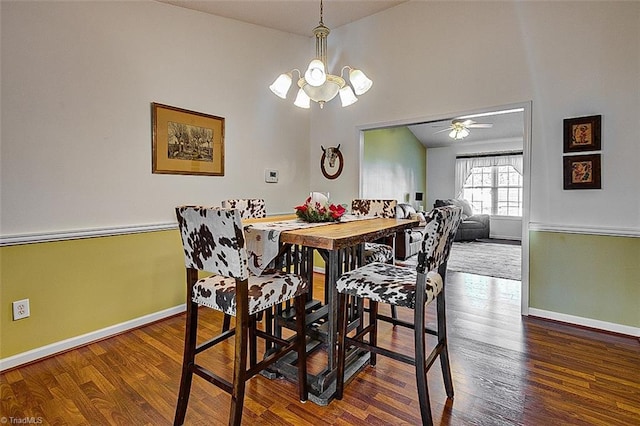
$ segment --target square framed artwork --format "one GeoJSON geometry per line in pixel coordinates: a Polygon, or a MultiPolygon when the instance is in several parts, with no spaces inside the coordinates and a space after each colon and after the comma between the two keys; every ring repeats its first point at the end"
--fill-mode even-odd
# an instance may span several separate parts
{"type": "Polygon", "coordinates": [[[564,189],[601,189],[601,154],[591,154],[587,155],[563,156],[564,189]]]}
{"type": "Polygon", "coordinates": [[[601,149],[601,115],[593,115],[595,116],[580,117],[578,118],[564,119],[564,153],[592,151],[596,151],[601,149]]]}
{"type": "Polygon", "coordinates": [[[152,119],[153,125],[152,148],[152,173],[169,174],[224,176],[224,118],[156,103],[152,103],[152,119]]]}

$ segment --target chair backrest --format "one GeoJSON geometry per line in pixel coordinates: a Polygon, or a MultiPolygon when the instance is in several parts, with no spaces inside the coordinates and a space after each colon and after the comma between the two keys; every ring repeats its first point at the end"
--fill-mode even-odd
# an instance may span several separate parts
{"type": "Polygon", "coordinates": [[[426,221],[425,232],[418,255],[417,270],[422,273],[438,269],[447,262],[452,244],[458,227],[461,221],[462,208],[455,206],[444,206],[429,211],[425,217],[426,221]]]}
{"type": "Polygon", "coordinates": [[[184,251],[186,267],[210,272],[227,277],[232,277],[242,280],[248,279],[248,264],[243,231],[239,210],[231,210],[214,207],[188,206],[176,207],[176,215],[184,251]]]}
{"type": "Polygon", "coordinates": [[[245,219],[250,218],[261,218],[266,217],[265,199],[229,199],[222,201],[222,207],[228,209],[236,209],[240,211],[241,218],[245,219]]]}
{"type": "Polygon", "coordinates": [[[386,218],[396,218],[396,210],[397,200],[384,200],[362,199],[353,199],[351,208],[352,214],[359,216],[366,216],[386,218]]]}

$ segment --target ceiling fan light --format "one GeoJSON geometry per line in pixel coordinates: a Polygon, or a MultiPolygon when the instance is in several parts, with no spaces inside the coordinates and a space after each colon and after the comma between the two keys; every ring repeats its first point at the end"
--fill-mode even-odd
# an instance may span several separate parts
{"type": "Polygon", "coordinates": [[[327,78],[324,63],[318,59],[313,59],[310,63],[306,72],[305,73],[305,79],[308,84],[315,87],[321,86],[325,82],[327,78]]]}
{"type": "Polygon", "coordinates": [[[353,86],[356,95],[361,95],[367,92],[372,86],[373,82],[361,70],[357,69],[351,69],[349,72],[349,77],[350,81],[353,86]]]}
{"type": "Polygon", "coordinates": [[[298,93],[294,102],[294,105],[301,108],[308,109],[310,108],[310,99],[308,95],[301,89],[299,89],[298,93]]]}
{"type": "Polygon", "coordinates": [[[350,86],[346,85],[341,89],[340,89],[339,93],[342,105],[342,107],[346,107],[353,104],[358,101],[358,99],[353,92],[353,91],[350,86]]]}
{"type": "Polygon", "coordinates": [[[283,73],[277,78],[271,86],[269,86],[270,90],[276,95],[283,99],[286,99],[287,94],[290,87],[292,83],[292,77],[291,73],[283,73]]]}
{"type": "Polygon", "coordinates": [[[458,135],[460,140],[466,137],[470,134],[469,130],[466,128],[464,128],[460,130],[458,135]]]}

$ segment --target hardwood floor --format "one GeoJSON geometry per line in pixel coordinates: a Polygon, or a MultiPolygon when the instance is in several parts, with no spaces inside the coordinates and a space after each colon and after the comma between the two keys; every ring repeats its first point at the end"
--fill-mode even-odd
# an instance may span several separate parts
{"type": "MultiPolygon", "coordinates": [[[[452,272],[447,277],[448,330],[455,399],[447,402],[438,362],[428,374],[432,408],[437,425],[640,425],[640,342],[634,338],[613,335],[532,318],[520,317],[520,282],[452,272]]],[[[183,340],[184,315],[179,315],[0,375],[0,420],[7,424],[30,421],[54,425],[167,425],[172,423],[178,390],[183,340]]],[[[282,379],[271,380],[258,375],[247,383],[243,424],[279,425],[416,425],[421,423],[413,370],[410,366],[379,356],[376,368],[368,367],[346,386],[344,399],[324,407],[298,401],[295,385],[282,379]]],[[[195,377],[185,423],[192,425],[222,425],[227,423],[230,395],[195,377]]],[[[411,351],[411,336],[407,330],[382,325],[379,341],[411,351]]],[[[230,344],[207,360],[215,371],[231,373],[233,348],[230,344]]],[[[202,308],[203,331],[218,332],[223,316],[202,308]]],[[[316,275],[315,286],[321,292],[322,275],[316,275]]],[[[320,367],[312,357],[309,364],[310,371],[320,367]]],[[[400,317],[410,318],[410,311],[399,309],[400,317]]],[[[436,320],[430,306],[429,322],[436,320]]]]}

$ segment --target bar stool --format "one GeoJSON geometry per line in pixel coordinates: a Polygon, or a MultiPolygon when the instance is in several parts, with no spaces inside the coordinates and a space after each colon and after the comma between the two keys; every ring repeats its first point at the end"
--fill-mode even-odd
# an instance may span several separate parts
{"type": "Polygon", "coordinates": [[[255,199],[228,199],[222,201],[222,207],[229,209],[236,209],[240,211],[241,217],[242,219],[253,218],[261,218],[266,217],[266,213],[265,200],[263,199],[253,198],[255,199]]]}
{"type": "MultiPolygon", "coordinates": [[[[392,218],[396,217],[396,212],[397,200],[353,199],[351,210],[353,215],[361,216],[387,218],[392,218]]],[[[364,245],[364,263],[367,264],[374,262],[380,262],[393,264],[395,260],[395,239],[394,235],[383,242],[366,242],[364,245]]],[[[392,319],[397,320],[397,311],[396,306],[391,305],[391,309],[392,319]]]]}
{"type": "Polygon", "coordinates": [[[453,205],[434,209],[427,214],[426,220],[425,235],[418,256],[418,263],[416,269],[377,262],[372,263],[343,274],[336,283],[338,294],[338,358],[336,392],[336,399],[342,399],[344,388],[344,375],[347,346],[353,346],[370,352],[370,365],[375,366],[378,354],[415,366],[418,396],[423,424],[432,425],[432,421],[426,373],[439,355],[447,397],[453,398],[453,386],[449,362],[446,332],[445,292],[446,265],[455,234],[460,222],[462,209],[453,205]],[[414,310],[413,322],[397,321],[398,325],[414,329],[415,358],[378,346],[377,339],[377,311],[379,302],[406,307],[414,310]],[[368,326],[358,329],[353,337],[348,337],[347,296],[368,299],[370,308],[368,326]],[[425,307],[437,298],[437,331],[425,329],[425,307]],[[428,355],[426,352],[426,333],[437,336],[438,342],[428,355]]]}
{"type": "MultiPolygon", "coordinates": [[[[224,209],[235,209],[239,210],[242,219],[258,218],[262,218],[266,217],[266,207],[264,199],[252,198],[246,199],[231,199],[223,200],[221,204],[224,209]]],[[[222,331],[229,330],[230,326],[231,316],[227,314],[224,314],[222,331]]]]}
{"type": "Polygon", "coordinates": [[[268,270],[259,276],[249,275],[244,235],[239,211],[191,206],[176,207],[176,214],[183,245],[185,259],[187,291],[187,309],[184,352],[180,388],[174,421],[174,425],[183,425],[185,417],[193,375],[197,375],[231,394],[229,425],[240,425],[242,414],[246,381],[288,353],[297,352],[298,393],[300,401],[305,402],[308,396],[306,371],[305,300],[309,284],[304,277],[278,270],[268,270]],[[256,328],[255,315],[292,299],[295,306],[296,335],[289,340],[276,337],[256,328]],[[235,334],[235,348],[233,382],[229,382],[196,362],[196,355],[215,346],[235,334]],[[236,317],[236,325],[234,329],[226,331],[206,342],[197,345],[198,306],[205,306],[236,317]],[[257,362],[253,354],[247,369],[247,355],[248,339],[255,336],[276,344],[279,349],[268,353],[262,361],[257,362]],[[198,271],[206,271],[215,274],[198,280],[198,271]]]}

